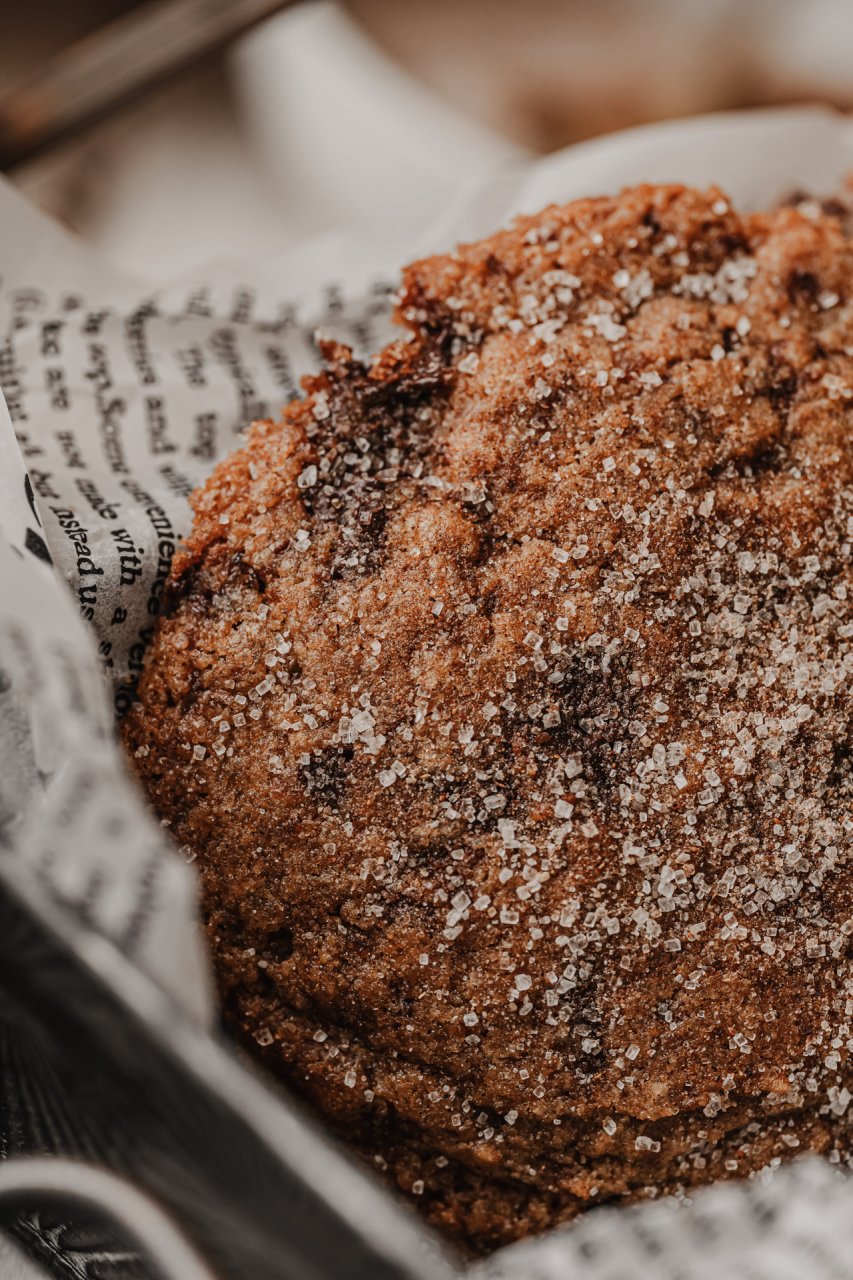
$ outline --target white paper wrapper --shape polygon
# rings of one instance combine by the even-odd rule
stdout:
[[[73,905],[183,1001],[190,1016],[205,1016],[211,1008],[205,961],[195,921],[195,879],[137,796],[113,739],[110,697],[120,712],[131,694],[177,540],[190,528],[187,495],[253,418],[275,414],[317,362],[312,336],[317,325],[366,353],[381,346],[389,334],[390,293],[403,258],[487,232],[517,212],[642,181],[718,183],[743,207],[766,205],[796,189],[832,194],[853,170],[853,127],[820,110],[713,117],[615,135],[498,176],[461,199],[410,253],[381,251],[329,236],[282,257],[152,289],[114,275],[6,188],[0,189],[0,443],[0,839],[10,855],[30,860],[48,891]],[[590,1216],[574,1229],[506,1251],[479,1271],[483,1276],[684,1276],[853,1276],[853,1185],[838,1185],[829,1166],[817,1165],[761,1188],[723,1187],[698,1197],[694,1211],[663,1204]]]
[[[728,1183],[703,1190],[689,1206],[670,1198],[629,1209],[603,1209],[584,1216],[575,1225],[505,1249],[471,1271],[470,1280],[848,1280],[853,1273],[851,1258],[853,1191],[849,1179],[834,1178],[825,1166],[811,1159],[789,1167],[773,1177],[748,1184]]]

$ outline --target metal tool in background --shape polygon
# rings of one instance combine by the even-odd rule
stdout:
[[[60,52],[38,75],[0,97],[0,170],[9,170],[31,160],[69,138],[108,119],[112,114],[195,64],[219,52],[256,25],[292,4],[295,0],[150,0]]]

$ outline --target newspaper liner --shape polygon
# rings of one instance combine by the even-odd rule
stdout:
[[[32,864],[45,890],[69,904],[182,1001],[190,1016],[209,1018],[213,1002],[197,919],[194,877],[136,793],[114,739],[110,699],[119,715],[130,700],[175,546],[191,525],[187,496],[254,418],[275,415],[318,361],[313,336],[318,327],[368,354],[387,341],[396,271],[404,259],[488,232],[516,213],[646,180],[722,186],[740,207],[759,207],[795,191],[834,192],[853,171],[853,124],[821,110],[731,114],[636,130],[576,147],[523,168],[503,172],[462,197],[423,241],[394,253],[337,236],[316,240],[269,263],[216,268],[199,277],[154,288],[116,274],[7,188],[0,188],[0,433],[0,848]],[[508,1249],[473,1271],[481,1277],[656,1276],[853,1276],[853,1186],[841,1184],[829,1166],[816,1163],[782,1173],[770,1183],[714,1188],[676,1212],[670,1202],[592,1215],[575,1228]]]

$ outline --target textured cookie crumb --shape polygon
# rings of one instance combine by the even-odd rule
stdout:
[[[744,1176],[810,1150],[844,1162],[851,1156],[853,721],[853,329],[851,248],[843,220],[812,205],[741,217],[720,192],[649,186],[541,212],[486,240],[406,269],[398,315],[408,334],[363,366],[343,347],[326,344],[326,368],[277,422],[261,422],[195,497],[195,530],[177,561],[125,738],[153,805],[201,868],[206,920],[228,1026],[444,1231],[478,1253],[567,1219],[592,1204],[680,1190],[719,1178]]]

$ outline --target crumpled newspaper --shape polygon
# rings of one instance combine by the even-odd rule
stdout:
[[[853,1275],[853,1182],[814,1160],[804,1160],[774,1175],[747,1184],[727,1183],[702,1190],[690,1206],[670,1198],[626,1209],[603,1208],[550,1235],[506,1248],[471,1271],[471,1280],[803,1280],[846,1280]]]
[[[0,848],[33,864],[45,889],[77,910],[82,927],[100,929],[181,1000],[190,1016],[205,1017],[212,1010],[206,964],[195,916],[195,878],[138,796],[113,738],[113,718],[130,700],[176,544],[191,524],[187,497],[253,418],[275,415],[318,361],[313,335],[318,327],[367,355],[389,337],[391,298],[401,257],[328,236],[272,261],[216,270],[154,289],[115,275],[7,188],[0,188],[0,493]],[[829,1167],[816,1163],[747,1188],[733,1184],[700,1194],[691,1209],[666,1200],[626,1211],[598,1211],[578,1226],[504,1251],[473,1271],[481,1277],[668,1276],[853,1276],[853,1191]],[[819,110],[713,117],[616,135],[498,175],[461,198],[410,256],[487,232],[516,212],[644,181],[682,180],[697,185],[720,184],[743,207],[768,204],[794,190],[837,191],[853,168],[853,125]]]

